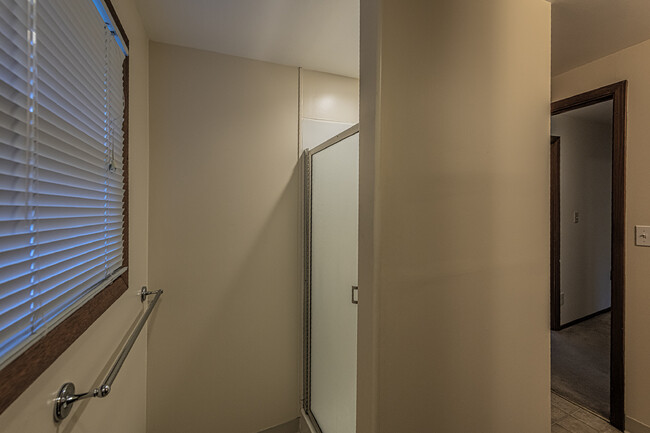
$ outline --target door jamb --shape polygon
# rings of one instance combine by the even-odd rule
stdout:
[[[560,270],[560,243],[561,241],[560,232],[560,152],[561,140],[559,136],[551,136],[551,156],[550,209],[550,228],[551,232],[550,247],[550,255],[551,309],[551,330],[557,331],[561,329],[561,322],[560,318],[561,308],[560,295],[561,297]]]

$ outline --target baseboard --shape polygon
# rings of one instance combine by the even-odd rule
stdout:
[[[273,427],[268,428],[258,432],[259,433],[299,433],[299,428],[300,428],[299,424],[300,418],[297,418]]]
[[[572,326],[590,319],[602,314],[606,313],[611,311],[611,307],[609,307],[602,310],[589,314],[585,316],[572,321],[560,326],[560,330],[562,330]]]
[[[650,433],[650,427],[630,417],[626,417],[626,422],[625,426],[626,428],[626,432],[633,433]]]
[[[308,418],[302,410],[301,412],[301,417],[284,424],[263,431],[258,433],[283,433],[287,432],[311,433],[316,433],[316,432]],[[650,427],[630,417],[626,417],[626,433],[650,433]],[[290,425],[292,429],[286,430],[277,430],[275,429]]]
[[[309,419],[309,418],[304,411],[305,410],[301,410],[300,424],[300,428],[299,433],[318,433],[317,431],[314,427]]]

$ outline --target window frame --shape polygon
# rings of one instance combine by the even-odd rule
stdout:
[[[129,237],[129,77],[129,58],[127,54],[122,63],[124,101],[123,140],[123,169],[124,173],[123,186],[123,256],[122,267],[128,267],[126,271],[85,303],[64,320],[40,338],[0,371],[0,415],[48,368],[128,289]],[[113,23],[121,34],[124,43],[129,49],[129,39],[110,0],[104,0]]]

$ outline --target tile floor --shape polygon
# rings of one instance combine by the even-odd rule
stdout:
[[[551,397],[552,408],[551,406],[551,433],[621,433],[613,427],[604,419],[574,404],[552,392]]]

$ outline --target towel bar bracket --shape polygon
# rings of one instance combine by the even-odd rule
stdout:
[[[147,286],[143,286],[140,291],[140,299],[143,304],[147,297],[147,296],[152,295],[154,295],[158,293],[158,291],[148,291]]]
[[[67,417],[72,408],[72,401],[69,402],[68,400],[75,397],[75,387],[73,383],[68,382],[63,385],[61,389],[55,402],[54,415],[55,420],[58,421],[62,420]]]

